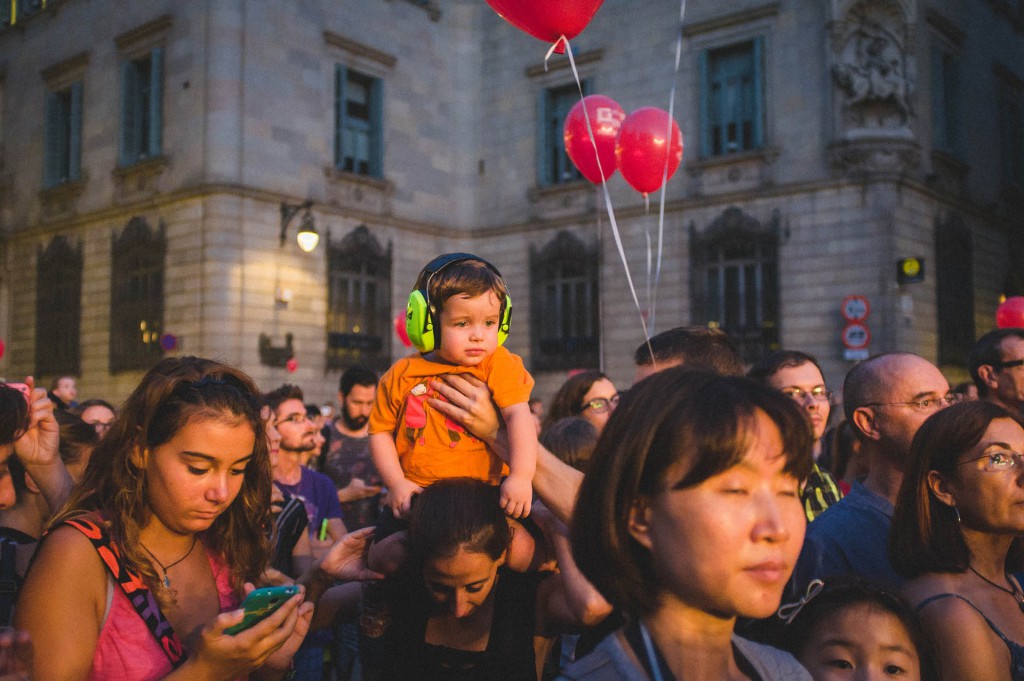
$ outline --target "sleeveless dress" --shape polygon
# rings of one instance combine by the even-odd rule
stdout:
[[[107,606],[97,641],[89,681],[155,681],[171,673],[176,668],[171,659],[183,659],[188,655],[152,597],[148,598],[147,618],[162,637],[158,640],[154,631],[140,615],[120,584],[128,582],[134,598],[151,595],[138,577],[127,574],[124,566],[118,564],[119,551],[105,530],[105,521],[99,513],[93,513],[67,520],[65,524],[85,534],[93,543],[108,572],[107,589]],[[238,609],[240,601],[231,584],[230,572],[226,563],[203,546],[215,581],[220,612]]]
[[[1010,670],[1012,681],[1024,681],[1024,647],[1008,638],[987,616],[968,599],[958,594],[952,593],[940,593],[926,599],[917,605],[916,609],[918,613],[928,604],[935,601],[948,598],[956,598],[965,602],[983,618],[989,627],[1003,642],[1009,651],[1011,659]]]

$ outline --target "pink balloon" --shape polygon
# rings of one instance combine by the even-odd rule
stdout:
[[[568,39],[575,38],[590,22],[602,4],[604,0],[487,0],[488,4],[504,19],[517,28],[547,43],[554,43],[563,35]],[[564,43],[559,43],[556,53],[564,54]]]
[[[567,154],[586,179],[595,184],[599,184],[613,175],[616,170],[615,147],[619,130],[626,116],[624,110],[614,99],[601,95],[590,95],[585,97],[573,107],[566,118],[563,135]],[[587,128],[586,115],[590,117],[590,123],[597,149],[596,156]]]
[[[1024,328],[1024,297],[1017,296],[1007,298],[997,309],[996,314],[996,323],[998,328]]]
[[[397,336],[402,344],[407,347],[411,347],[412,343],[408,335],[406,327],[406,315],[403,313],[399,313],[394,319],[394,328]]]
[[[683,157],[683,139],[677,124],[671,120],[671,141],[665,139],[670,119],[666,111],[653,107],[646,107],[637,110],[627,116],[620,129],[616,147],[616,158],[618,168],[628,183],[639,192],[646,194],[661,188],[667,157],[668,167],[667,178],[672,178]]]
[[[293,357],[287,360],[286,364],[286,368],[288,372],[293,373],[297,370],[298,366],[297,360]]]
[[[0,341],[0,358],[2,358],[5,350],[5,346],[1,338]]]

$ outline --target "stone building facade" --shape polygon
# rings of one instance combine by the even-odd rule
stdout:
[[[555,56],[544,67],[546,45],[511,27],[479,0],[373,0],[366,2],[18,0],[0,39],[0,335],[6,345],[0,375],[79,375],[82,394],[122,399],[148,365],[166,353],[200,354],[239,365],[265,387],[296,381],[313,400],[332,400],[341,368],[357,360],[383,367],[405,352],[392,327],[419,269],[436,253],[469,249],[501,268],[515,301],[509,347],[525,357],[547,398],[574,367],[603,367],[620,386],[628,385],[643,332],[600,190],[579,177],[558,148],[562,119],[579,94],[568,58]],[[973,338],[992,327],[999,295],[1024,292],[1019,273],[1024,175],[1024,12],[1012,0],[815,0],[688,3],[678,77],[674,73],[679,5],[675,0],[607,0],[572,48],[584,89],[617,99],[627,113],[645,105],[668,109],[670,88],[676,83],[675,113],[687,146],[682,165],[667,186],[660,276],[654,305],[648,295],[648,242],[658,242],[658,195],[646,203],[617,175],[608,182],[622,247],[645,315],[656,331],[688,323],[717,325],[734,335],[750,358],[777,346],[815,353],[833,384],[852,366],[841,343],[841,301],[854,293],[870,300],[870,351],[911,350],[940,363],[952,379],[962,376],[963,355]],[[923,281],[900,283],[896,264],[907,257],[924,261]],[[312,222],[321,241],[309,254],[296,247],[295,232]]]

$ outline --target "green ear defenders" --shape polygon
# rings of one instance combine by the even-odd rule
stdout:
[[[451,253],[439,256],[427,264],[423,269],[417,279],[419,287],[412,291],[408,299],[406,315],[406,329],[408,337],[419,352],[426,353],[433,351],[439,338],[439,334],[434,333],[436,308],[429,299],[429,289],[432,278],[450,264],[468,261],[477,261],[483,263],[501,279],[501,274],[492,264],[480,257],[467,253]],[[510,296],[506,295],[498,331],[498,345],[505,343],[509,333],[512,303]]]

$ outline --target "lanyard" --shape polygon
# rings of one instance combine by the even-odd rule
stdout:
[[[664,681],[661,673],[659,660],[649,633],[644,623],[640,620],[639,625],[647,657],[653,676],[653,681]]]

